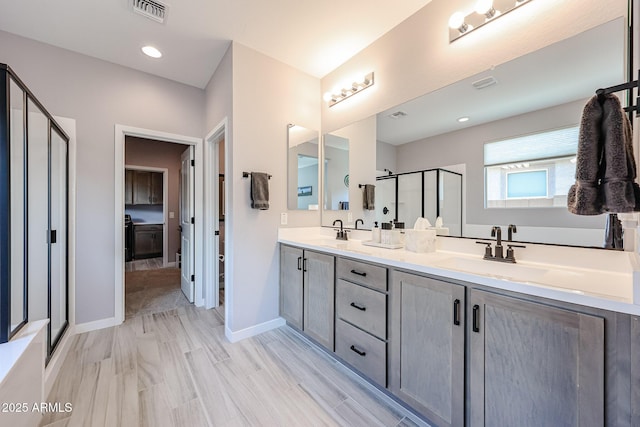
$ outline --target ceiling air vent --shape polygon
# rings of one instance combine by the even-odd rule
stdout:
[[[132,0],[133,11],[155,21],[163,24],[166,16],[166,5],[154,0]]]
[[[472,83],[472,86],[477,89],[483,89],[491,86],[497,84],[497,80],[492,76],[490,76],[479,80]]]
[[[406,112],[401,111],[397,111],[387,116],[393,119],[399,119],[404,117],[408,115]]]

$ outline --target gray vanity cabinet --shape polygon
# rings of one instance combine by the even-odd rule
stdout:
[[[304,318],[303,329],[305,333],[330,350],[334,351],[334,300],[335,260],[333,256],[305,250],[302,266],[303,270],[304,296]]]
[[[464,380],[465,324],[464,318],[465,306],[465,287],[463,286],[403,272],[393,271],[390,299],[390,339],[389,388],[394,394],[424,415],[437,426],[462,426],[464,422]]]
[[[604,425],[604,318],[531,302],[470,288],[467,311],[469,374],[469,425],[474,427],[483,426],[600,426]]]
[[[334,346],[334,295],[335,261],[333,256],[312,251],[297,248],[281,244],[280,261],[280,314],[288,323],[304,332],[320,344],[333,352]]]
[[[303,250],[298,248],[285,245],[280,245],[280,316],[284,318],[289,324],[300,330],[303,330],[303,279],[302,270]]]

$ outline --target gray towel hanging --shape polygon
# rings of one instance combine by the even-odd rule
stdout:
[[[252,199],[251,207],[254,209],[265,210],[269,210],[269,176],[267,173],[257,172],[251,172],[251,201]]]

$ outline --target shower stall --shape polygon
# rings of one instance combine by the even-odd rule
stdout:
[[[376,178],[376,219],[380,222],[396,221],[405,223],[405,228],[412,228],[416,220],[420,217],[426,218],[433,226],[439,216],[443,221],[443,229],[448,231],[441,233],[453,236],[462,236],[462,174],[439,168],[419,171],[381,176]]]

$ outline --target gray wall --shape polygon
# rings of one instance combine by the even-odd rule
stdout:
[[[225,219],[225,230],[229,244],[227,247],[225,273],[232,283],[231,287],[225,290],[227,305],[226,329],[235,332],[279,318],[279,260],[277,234],[281,212],[287,212],[287,123],[295,123],[310,129],[320,129],[319,80],[242,45],[234,42],[206,89],[206,133],[226,116],[230,119],[229,138],[225,143],[227,154],[226,174],[229,214]],[[270,183],[270,209],[265,211],[250,209],[249,181],[242,178],[242,171],[261,171],[273,174]],[[319,211],[289,211],[289,226],[306,226],[319,225]]]
[[[376,141],[376,171],[384,171],[384,169],[388,169],[395,173],[397,172],[397,147],[393,145],[380,141]]]
[[[575,228],[603,228],[603,216],[592,217],[572,215],[564,208],[506,209],[484,209],[484,162],[483,143],[516,136],[578,124],[585,100],[574,102],[505,119],[425,139],[402,145],[397,148],[397,158],[398,172],[405,172],[433,168],[462,163],[466,164],[466,173],[464,177],[466,184],[466,197],[464,209],[466,210],[466,223],[487,225],[515,223],[520,226],[537,226]]]
[[[0,31],[0,62],[8,63],[52,114],[75,119],[77,127],[77,178],[76,323],[82,323],[114,317],[114,282],[115,261],[114,198],[114,124],[120,124],[198,137],[202,136],[205,94],[203,90],[178,83]]]

